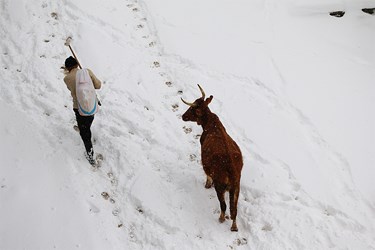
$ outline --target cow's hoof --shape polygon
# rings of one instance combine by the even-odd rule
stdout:
[[[221,214],[219,218],[219,222],[222,223],[225,221],[225,215],[223,214]]]
[[[238,230],[236,222],[233,222],[233,223],[231,227],[231,231],[233,232],[237,232]]]

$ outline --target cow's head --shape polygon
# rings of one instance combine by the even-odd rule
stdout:
[[[202,124],[202,118],[206,115],[209,110],[208,106],[211,101],[212,101],[213,97],[212,95],[208,98],[205,101],[205,93],[199,84],[198,85],[198,86],[203,96],[198,99],[197,99],[192,103],[187,102],[181,98],[182,101],[190,107],[183,115],[182,118],[185,121],[190,121],[197,122],[198,126]]]

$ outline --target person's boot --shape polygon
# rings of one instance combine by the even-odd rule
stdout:
[[[92,166],[96,166],[97,164],[97,162],[94,158],[94,153],[92,148],[88,153],[87,151],[86,157],[89,162]]]

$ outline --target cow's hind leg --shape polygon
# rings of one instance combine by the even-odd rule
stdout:
[[[231,228],[231,231],[238,231],[237,224],[236,225],[237,208],[238,198],[240,189],[239,185],[236,185],[236,186],[230,189],[230,209],[231,219],[233,220]]]
[[[217,185],[216,182],[214,186],[217,194],[218,199],[220,203],[221,213],[219,218],[219,222],[221,223],[225,221],[225,213],[226,209],[225,196],[226,186],[221,185]]]

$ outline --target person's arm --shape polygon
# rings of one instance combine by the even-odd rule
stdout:
[[[64,79],[64,81],[68,89],[68,90],[72,91],[70,86],[68,82],[68,76],[65,76]]]
[[[101,82],[93,73],[89,68],[88,70],[89,74],[93,82],[95,90],[96,89],[100,89],[101,87]]]

